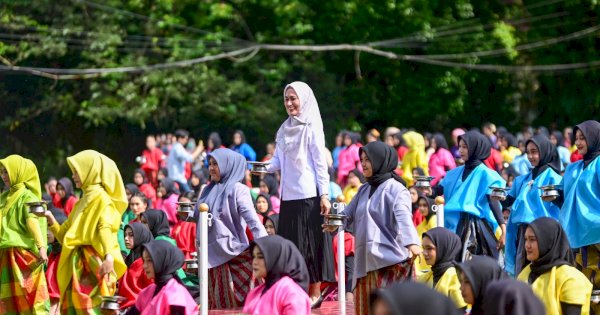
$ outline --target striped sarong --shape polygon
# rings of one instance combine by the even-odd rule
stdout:
[[[593,245],[585,246],[581,248],[579,252],[576,256],[576,263],[577,267],[590,281],[593,285],[593,290],[600,290],[600,244],[595,244]],[[600,304],[591,303],[591,310],[590,314],[600,315]]]
[[[61,314],[75,315],[84,314],[102,314],[100,307],[102,301],[101,297],[114,295],[116,288],[116,281],[114,273],[110,276],[110,280],[106,281],[98,274],[103,260],[98,255],[92,246],[82,246],[73,251],[72,257],[67,266],[61,266],[61,268],[72,268],[72,279],[65,291],[61,297]]]
[[[0,314],[6,315],[41,314],[48,314],[50,310],[50,305],[45,273],[44,272],[44,265],[39,261],[37,256],[27,249],[16,247],[0,249],[0,266],[1,270],[0,281]]]
[[[226,263],[216,267],[209,269],[208,273],[209,283],[209,290],[213,290],[209,294],[209,309],[230,309],[244,306],[244,300],[251,288],[252,278],[252,258],[249,248]]]
[[[379,288],[384,288],[393,283],[408,280],[414,280],[414,269],[411,260],[407,260],[398,264],[386,267],[376,270],[370,272],[364,277],[357,279],[356,287],[354,291],[355,301],[355,314],[368,315],[370,314],[370,308],[369,297],[372,291]]]

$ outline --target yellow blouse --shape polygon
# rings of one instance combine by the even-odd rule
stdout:
[[[460,289],[460,284],[455,267],[449,267],[446,271],[436,284],[434,289],[442,294],[447,296],[456,304],[457,308],[463,308],[467,306],[467,303],[463,299]],[[418,277],[418,281],[433,287],[433,272],[429,272]]]
[[[582,315],[589,315],[592,285],[585,275],[575,268],[567,265],[564,265],[554,268],[540,276],[535,280],[531,286],[533,291],[542,301],[545,306],[547,315],[562,315],[561,302],[577,305],[582,305]],[[518,279],[527,283],[532,268],[528,264],[519,274]]]
[[[347,204],[351,203],[350,202],[357,193],[360,187],[360,185],[356,187],[352,187],[351,185],[346,185],[343,190],[343,194],[345,198],[345,203]]]

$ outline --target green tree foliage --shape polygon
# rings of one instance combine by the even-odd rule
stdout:
[[[97,148],[127,164],[143,146],[143,134],[183,127],[202,137],[214,130],[220,131],[226,143],[234,129],[243,129],[259,151],[273,136],[286,115],[282,105],[282,90],[286,83],[296,80],[306,81],[312,86],[320,104],[328,140],[341,128],[383,128],[390,125],[433,131],[447,131],[455,126],[478,127],[485,121],[493,121],[514,130],[526,125],[566,126],[595,116],[600,106],[599,73],[596,69],[553,73],[480,71],[410,62],[350,51],[311,52],[286,52],[262,50],[254,56],[232,58],[185,67],[134,73],[107,74],[93,79],[55,80],[22,73],[0,72],[0,126],[4,141],[1,151],[27,154],[64,169],[64,156],[89,147]],[[310,45],[378,43],[374,47],[401,55],[443,55],[438,59],[459,63],[522,66],[587,62],[598,59],[599,33],[534,49],[519,49],[520,45],[556,38],[598,25],[599,3],[591,0],[541,0],[535,3],[517,1],[433,0],[322,1],[274,0],[110,0],[94,2],[83,0],[0,0],[0,56],[3,64],[53,68],[107,68],[149,65],[191,59],[246,47],[253,43],[302,44]],[[477,56],[470,53],[505,49],[491,56]]]

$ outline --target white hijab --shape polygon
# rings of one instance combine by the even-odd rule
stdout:
[[[324,138],[323,129],[323,125],[317,101],[311,88],[304,82],[297,81],[287,85],[284,90],[284,99],[285,93],[289,88],[293,88],[297,95],[300,101],[300,114],[296,116],[290,116],[282,124],[277,133],[276,140],[277,144],[294,165],[300,170],[305,169],[307,162],[308,152],[308,140],[313,132]]]

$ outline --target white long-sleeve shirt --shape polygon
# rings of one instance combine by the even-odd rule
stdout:
[[[282,138],[276,140],[276,149],[270,165],[268,167],[269,172],[281,171],[281,200],[285,201],[312,198],[329,192],[329,179],[324,136],[323,132],[313,130],[309,134],[307,145],[307,154],[304,158],[306,163],[294,161],[286,155],[283,149],[285,147],[293,147],[295,143],[281,144]]]

